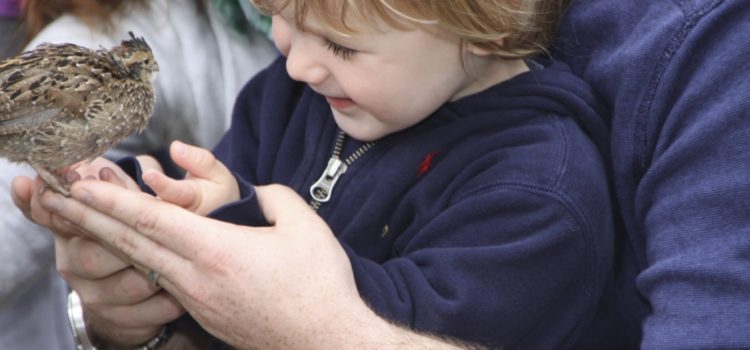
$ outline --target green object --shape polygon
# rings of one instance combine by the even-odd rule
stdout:
[[[228,26],[239,33],[244,34],[251,30],[255,30],[263,33],[270,38],[271,18],[260,13],[250,4],[249,0],[211,0],[213,6],[218,12]]]
[[[240,6],[247,20],[254,29],[260,32],[266,34],[270,39],[271,35],[271,18],[268,16],[262,14],[246,0],[239,0]]]

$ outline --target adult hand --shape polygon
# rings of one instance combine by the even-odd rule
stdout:
[[[261,207],[271,227],[253,227],[239,226],[206,218],[156,198],[98,181],[80,181],[72,187],[72,199],[49,193],[44,199],[45,207],[66,218],[137,264],[159,272],[161,276],[159,283],[175,297],[205,329],[233,346],[240,348],[348,348],[355,342],[366,347],[381,348],[393,340],[394,328],[369,310],[358,295],[348,258],[328,227],[297,194],[288,188],[276,185],[256,188]]]
[[[109,250],[76,226],[43,208],[40,203],[40,198],[46,187],[39,179],[35,181],[27,177],[18,177],[13,180],[13,198],[15,203],[27,218],[50,229],[54,235],[58,270],[72,288],[77,291],[83,300],[85,316],[94,333],[117,345],[132,347],[145,342],[156,334],[164,324],[175,319],[184,312],[181,306],[168,294],[149,284],[143,273],[135,269],[127,258],[120,256],[118,252]],[[100,158],[69,173],[68,178],[72,180],[79,178],[94,178],[108,181],[121,188],[137,189],[137,185],[131,180],[114,164],[104,159]]]
[[[20,176],[13,179],[11,196],[15,204],[27,219],[45,227],[49,227],[53,225],[53,220],[57,219],[46,210],[40,207],[38,199],[42,192],[46,191],[46,184],[38,177],[33,180],[25,176]],[[89,163],[80,163],[68,170],[66,176],[70,182],[74,182],[83,178],[90,179],[100,179],[118,184],[131,189],[136,189],[137,185],[114,163],[104,158],[99,157]],[[139,158],[141,162],[145,161],[149,169],[155,168],[150,161],[152,157],[147,157],[143,159]],[[57,222],[57,226],[68,228],[64,222]]]

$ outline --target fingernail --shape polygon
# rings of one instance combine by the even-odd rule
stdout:
[[[107,182],[111,182],[112,179],[116,177],[116,175],[112,169],[108,167],[105,167],[100,170],[99,175],[100,179]]]
[[[86,204],[90,204],[93,200],[93,194],[89,191],[87,189],[81,188],[76,188],[76,189],[72,191],[72,197],[77,200],[81,202]]]
[[[46,209],[52,212],[57,212],[61,210],[63,206],[62,200],[59,195],[55,194],[50,194],[42,197],[42,206]]]
[[[73,170],[69,171],[65,174],[66,180],[70,183],[76,182],[76,181],[80,180],[80,175],[75,171],[71,171]]]

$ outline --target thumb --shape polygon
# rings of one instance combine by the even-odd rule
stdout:
[[[301,221],[305,216],[312,215],[317,218],[317,215],[304,200],[303,198],[290,188],[282,185],[274,184],[275,185],[256,186],[255,190],[258,201],[263,214],[268,222],[273,225],[281,225],[295,221]]]
[[[12,178],[11,187],[12,189],[11,196],[14,203],[23,213],[28,218],[30,218],[31,204],[30,204],[33,194],[33,179],[23,176]]]
[[[174,141],[170,147],[170,155],[175,163],[187,172],[190,176],[209,180],[218,183],[223,183],[229,180],[233,181],[232,176],[228,169],[220,162],[215,157],[211,152],[205,149],[185,144],[179,141]]]
[[[192,211],[195,209],[200,201],[199,195],[200,189],[194,187],[192,183],[185,181],[180,181],[172,179],[161,172],[151,169],[147,169],[142,175],[143,181],[155,192],[157,196],[163,200]]]

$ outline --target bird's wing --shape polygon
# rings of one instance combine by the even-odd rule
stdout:
[[[40,126],[54,119],[60,115],[61,109],[52,104],[42,92],[46,81],[50,80],[48,72],[39,68],[30,68],[26,65],[12,60],[0,65],[0,135],[10,134]],[[36,64],[31,63],[32,67]]]
[[[10,118],[0,120],[0,135],[6,135],[20,132],[36,128],[59,118],[62,112],[60,109],[52,108],[23,108],[21,109],[17,109],[7,115]]]
[[[46,69],[30,68],[23,66],[15,66],[8,70],[0,70],[0,135],[14,133],[43,125],[61,116],[63,109],[73,107],[73,104],[59,94],[51,93],[49,83],[52,79]]]
[[[61,45],[44,44],[34,50],[23,53],[16,57],[0,63],[0,135],[21,131],[25,128],[38,126],[62,116],[74,116],[83,114],[92,93],[102,87],[107,79],[111,79],[110,64],[99,52],[69,44]]]

